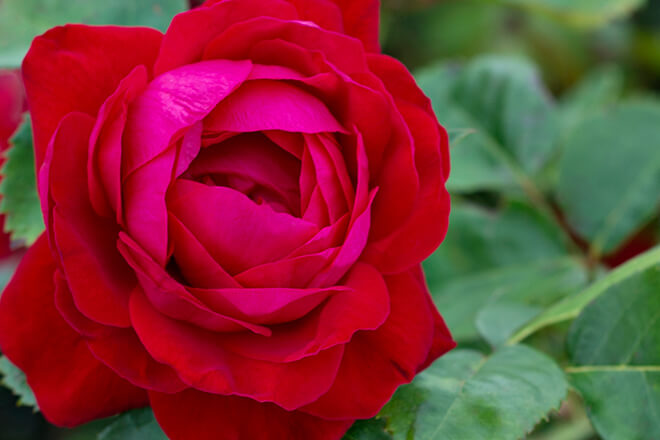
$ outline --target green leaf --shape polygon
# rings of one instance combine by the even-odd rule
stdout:
[[[572,132],[575,127],[586,119],[614,105],[622,95],[624,83],[623,72],[619,66],[606,66],[590,72],[581,82],[562,98],[560,103],[561,131],[564,136]]]
[[[456,350],[442,357],[429,368],[417,376],[411,384],[400,387],[391,402],[381,411],[380,418],[386,421],[386,430],[392,434],[394,440],[463,440],[515,440],[523,437],[532,430],[534,426],[552,410],[557,409],[567,393],[567,386],[563,373],[553,361],[545,355],[525,346],[514,346],[499,350],[488,358],[473,350]]]
[[[455,280],[439,289],[432,290],[434,301],[443,316],[455,339],[459,341],[475,340],[480,335],[495,346],[502,344],[515,330],[540,314],[554,302],[577,291],[584,285],[586,278],[583,268],[575,259],[569,257],[556,260],[547,260],[534,263],[510,266],[491,270]]]
[[[167,436],[165,435],[155,419],[150,408],[145,408],[124,413],[116,418],[112,423],[99,433],[98,440],[167,440]]]
[[[391,435],[385,431],[385,421],[377,417],[369,420],[360,420],[356,421],[343,438],[343,440],[392,440]]]
[[[618,284],[612,285],[595,301],[584,309],[573,325],[568,340],[569,353],[576,367],[568,369],[572,383],[584,398],[590,418],[596,429],[604,439],[642,440],[660,438],[660,262]]]
[[[433,255],[423,263],[428,281],[432,288],[438,288],[454,279],[491,269],[534,262],[566,256],[568,252],[563,233],[553,221],[540,213],[528,204],[518,201],[511,201],[497,211],[489,210],[457,199],[453,204],[450,216],[451,226],[443,243]]]
[[[442,64],[423,70],[416,75],[419,84],[425,92],[432,100],[436,114],[441,124],[447,129],[450,136],[450,145],[452,156],[452,171],[447,187],[453,192],[469,192],[484,189],[495,189],[504,190],[516,187],[516,180],[514,175],[502,158],[501,152],[484,131],[461,109],[459,105],[453,102],[452,93],[456,81],[462,70],[457,64]],[[457,133],[467,133],[472,133],[455,143]]]
[[[2,170],[3,179],[0,185],[0,193],[2,197],[0,204],[0,213],[6,214],[5,223],[5,232],[10,233],[11,240],[24,241],[27,246],[31,245],[43,231],[45,227],[43,221],[36,184],[34,157],[30,119],[26,119],[10,142],[11,146],[7,153],[7,160]]]
[[[660,102],[648,100],[623,104],[586,121],[576,127],[566,143],[565,152],[561,160],[559,183],[557,191],[560,205],[570,225],[591,243],[591,254],[595,256],[612,252],[630,236],[653,217],[657,211],[660,189]]]
[[[546,13],[573,25],[585,27],[599,26],[617,18],[625,16],[630,14],[647,2],[644,0],[498,0],[500,3],[524,7],[531,10]]]
[[[660,263],[660,247],[657,247],[630,260],[612,271],[606,276],[597,281],[578,294],[560,301],[521,328],[510,338],[509,343],[514,344],[521,341],[538,330],[547,326],[575,318],[588,304],[609,289],[636,274]]]
[[[34,407],[34,411],[38,411],[37,403],[34,394],[27,383],[26,378],[23,372],[4,356],[0,356],[0,373],[2,376],[2,384],[9,388],[18,398],[18,405]]]
[[[451,227],[444,243],[424,264],[430,289],[436,303],[457,340],[464,341],[478,338],[477,318],[481,316],[481,331],[493,345],[501,344],[503,337],[542,311],[544,307],[581,288],[585,281],[584,271],[576,260],[569,257],[562,233],[555,224],[523,202],[512,202],[496,213],[466,203],[456,202],[453,208],[450,219]],[[511,313],[515,315],[517,319],[504,318]]]
[[[164,31],[175,14],[187,9],[187,0],[116,0],[101,2],[85,0],[2,0],[0,4],[0,55],[0,66],[11,67],[19,66],[33,38],[52,27],[69,23],[81,23],[97,25],[108,24],[154,27]]]
[[[525,274],[519,276],[514,284],[494,285],[495,289],[484,306],[480,308],[476,318],[476,326],[482,336],[493,346],[501,346],[519,328],[540,314],[550,305],[577,292],[587,284],[587,275],[581,264],[573,258],[562,259],[540,265],[524,267]]]
[[[496,56],[484,56],[475,60],[462,69],[446,64],[424,70],[417,75],[420,85],[431,99],[439,120],[450,132],[454,130],[469,130],[473,133],[452,150],[453,173],[448,182],[448,188],[453,192],[468,192],[486,189],[506,190],[518,186],[529,187],[527,175],[537,173],[544,165],[555,151],[557,134],[557,120],[554,104],[543,87],[536,69],[529,63],[520,59]]]

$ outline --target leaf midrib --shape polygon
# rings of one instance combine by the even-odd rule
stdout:
[[[660,373],[660,365],[639,365],[618,364],[614,365],[598,365],[576,366],[570,366],[565,368],[565,372],[569,374],[586,374],[602,372],[629,372],[652,373]]]
[[[519,330],[508,340],[507,345],[512,345],[521,341],[536,331],[549,325],[565,321],[572,318],[575,318],[584,307],[607,290],[628,278],[648,268],[660,263],[660,245],[632,259],[615,269],[606,276],[576,295],[568,297],[556,303],[524,327]],[[570,304],[575,302],[577,306],[562,311],[566,304]],[[553,315],[555,310],[559,310],[560,312]]]
[[[471,375],[467,377],[462,381],[460,383],[459,391],[458,391],[450,404],[444,414],[437,427],[426,439],[428,440],[432,440],[441,429],[447,419],[449,414],[454,407],[459,398],[462,394],[465,386],[468,381],[474,378],[481,369],[486,363],[490,357],[488,356],[484,356],[475,367]]]

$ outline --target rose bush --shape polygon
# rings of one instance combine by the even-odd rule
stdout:
[[[16,70],[0,70],[0,155],[0,166],[1,168],[5,161],[4,153],[9,146],[9,140],[20,123],[23,114],[27,109],[25,94],[21,78],[20,72]],[[4,258],[10,255],[12,252],[10,245],[10,238],[8,234],[4,233],[4,216],[0,216],[0,258]]]
[[[428,293],[419,263],[441,243],[447,229],[449,198],[444,186],[449,170],[447,136],[412,77],[400,63],[379,53],[377,0],[216,0],[175,17],[166,35],[151,29],[70,25],[53,29],[35,40],[22,66],[32,118],[38,184],[46,230],[26,255],[0,300],[0,346],[4,354],[23,370],[45,416],[55,424],[69,426],[149,404],[165,432],[173,439],[338,439],[356,419],[373,417],[398,387],[455,345]]]

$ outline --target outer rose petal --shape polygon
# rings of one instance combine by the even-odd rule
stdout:
[[[100,323],[120,327],[129,327],[128,308],[128,298],[136,280],[130,269],[117,250],[116,243],[117,229],[113,221],[98,217],[91,206],[87,184],[86,168],[89,135],[94,122],[92,117],[83,113],[73,112],[63,118],[51,141],[44,167],[48,167],[49,180],[40,182],[43,191],[49,190],[52,212],[47,222],[48,231],[54,236],[55,242],[51,243],[57,250],[61,267],[66,276],[74,300],[79,310],[88,317]]]
[[[24,372],[45,417],[54,424],[65,426],[74,426],[94,419],[108,416],[147,404],[146,392],[129,384],[98,361],[90,354],[84,339],[67,325],[55,308],[53,276],[55,269],[46,236],[42,235],[26,254],[0,300],[0,346],[4,354]]]
[[[120,81],[137,65],[144,64],[150,71],[159,50],[162,34],[155,29],[131,27],[68,25],[52,29],[35,39],[23,63],[23,74],[33,121],[36,160],[38,167],[43,159],[48,142],[59,122],[68,112],[77,111],[95,115],[105,100],[117,87]]]
[[[436,119],[430,100],[419,87],[416,83],[412,75],[404,65],[399,61],[389,56],[380,54],[369,54],[368,59],[369,67],[383,82],[396,101],[405,101],[418,107]],[[442,144],[440,150],[444,180],[448,180],[450,169],[450,160],[448,144]],[[441,132],[446,131],[441,127]]]
[[[204,7],[179,14],[174,17],[165,36],[155,68],[157,75],[172,69],[199,61],[207,43],[225,29],[235,23],[248,20],[257,16],[269,16],[293,20],[298,19],[296,10],[286,0],[222,0],[220,4],[211,6],[212,2],[207,2]]]
[[[288,412],[273,404],[257,402],[247,398],[213,395],[191,390],[176,394],[150,393],[151,406],[158,421],[171,440],[218,440],[339,440],[354,421],[352,420],[328,421],[299,412]]]
[[[310,21],[325,29],[346,34],[361,40],[369,52],[380,52],[379,35],[379,0],[287,0],[296,7],[301,20]],[[208,6],[218,3],[228,2],[225,0],[209,0],[204,4]],[[263,13],[259,15],[265,16],[270,14]]]
[[[262,402],[274,402],[283,407],[292,410],[312,402],[327,391],[335,378],[343,352],[343,346],[333,347],[314,356],[290,363],[280,363],[260,361],[240,356],[223,347],[223,335],[197,328],[167,317],[158,312],[141,292],[136,291],[131,300],[131,316],[138,336],[150,354],[158,361],[172,366],[184,382],[195,388],[216,394],[250,396]]]
[[[330,419],[363,418],[373,417],[390,398],[399,385],[410,382],[418,371],[428,364],[430,354],[436,357],[452,349],[455,345],[448,333],[439,334],[435,308],[429,300],[429,295],[424,285],[419,281],[418,268],[386,278],[391,296],[391,313],[387,321],[377,330],[357,333],[346,346],[343,360],[334,384],[330,391],[315,402],[301,409],[306,412],[313,415]]]
[[[379,0],[331,0],[340,10],[343,17],[343,31],[348,35],[352,36],[361,40],[369,52],[380,52],[379,35],[379,8],[380,4]],[[290,0],[294,3],[307,6],[309,15],[303,17],[308,20],[317,22],[320,26],[324,26],[320,13],[325,11],[318,5],[324,3],[317,0]]]
[[[416,85],[413,77],[401,63],[387,56],[372,54],[369,58],[370,67],[381,79],[392,96],[414,139],[415,150],[414,165],[419,177],[419,191],[411,212],[406,221],[376,240],[372,240],[365,254],[367,259],[385,273],[397,273],[419,263],[435,250],[444,237],[447,230],[450,204],[449,195],[444,185],[449,173],[449,145],[447,133],[438,123],[428,99]],[[387,225],[388,221],[386,216],[375,216],[376,221]],[[390,180],[387,173],[383,178]]]

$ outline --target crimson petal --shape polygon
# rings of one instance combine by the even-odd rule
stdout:
[[[46,236],[42,235],[26,253],[13,278],[0,298],[0,347],[5,355],[25,373],[29,384],[34,392],[41,411],[50,422],[62,426],[73,426],[95,419],[105,417],[148,404],[146,392],[122,379],[92,356],[83,338],[64,321],[55,307],[53,278],[55,267]]]
[[[299,412],[289,412],[273,404],[256,402],[250,399],[232,396],[221,396],[208,394],[193,390],[189,390],[176,394],[150,393],[151,404],[156,418],[169,438],[173,440],[221,440],[339,440],[351,425],[354,420],[328,421]]]
[[[357,333],[346,347],[345,354],[336,380],[329,392],[302,410],[316,416],[330,419],[359,418],[369,418],[375,416],[381,408],[390,398],[399,385],[410,382],[421,367],[426,365],[431,351],[436,356],[449,350],[455,346],[448,334],[442,335],[441,344],[437,344],[435,309],[428,297],[428,292],[414,271],[410,271],[386,278],[391,298],[391,312],[387,321],[375,331],[368,331]]]
[[[24,60],[22,69],[33,125],[36,161],[38,168],[42,161],[49,141],[60,121],[65,115],[73,111],[80,111],[95,116],[103,102],[111,95],[121,81],[138,65],[145,65],[150,73],[163,37],[159,31],[149,28],[105,26],[68,25],[54,28],[36,38]]]

